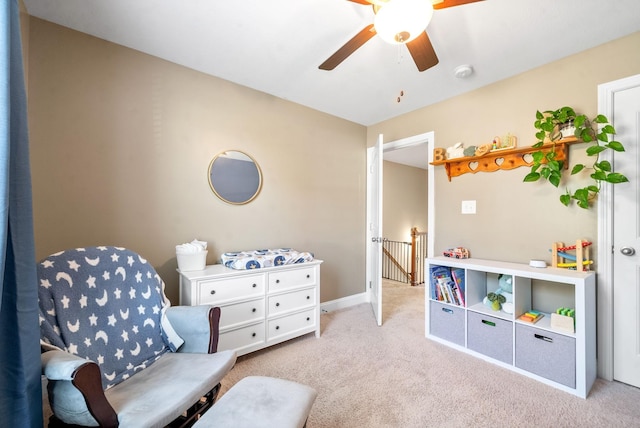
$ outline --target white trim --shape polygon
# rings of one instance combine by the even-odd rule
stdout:
[[[597,308],[598,376],[607,380],[613,380],[613,333],[614,329],[613,320],[613,225],[613,193],[611,184],[603,184],[598,197],[598,274],[597,287],[598,301]],[[630,77],[598,85],[598,112],[612,120],[615,93],[640,85],[640,74]],[[606,151],[601,154],[602,159],[612,161],[612,155]]]
[[[321,303],[320,307],[321,309],[321,313],[326,313],[341,309],[351,307],[360,304],[368,302],[367,294],[368,293],[364,292],[353,295],[348,296],[334,300],[326,302]]]

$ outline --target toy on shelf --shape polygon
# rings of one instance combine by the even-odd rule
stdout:
[[[498,277],[499,288],[494,292],[489,292],[482,302],[487,306],[491,307],[495,311],[503,310],[506,313],[513,314],[513,298],[512,289],[513,277],[510,275],[500,274]]]
[[[551,314],[551,328],[556,330],[563,331],[569,333],[575,333],[575,310],[570,308],[563,308],[556,309],[556,312]]]
[[[518,319],[529,323],[535,323],[545,315],[540,312],[532,310],[531,310],[521,315]]]
[[[562,242],[554,242],[551,250],[552,256],[552,266],[554,267],[574,269],[578,271],[588,271],[591,264],[593,264],[593,260],[590,260],[589,253],[589,249],[592,243],[584,240],[577,240],[575,245],[565,247]],[[566,252],[568,251],[572,251],[575,250],[575,256]]]
[[[444,256],[449,257],[460,259],[464,259],[469,258],[469,251],[465,248],[461,247],[458,247],[454,248],[450,248],[444,251],[443,254]]]

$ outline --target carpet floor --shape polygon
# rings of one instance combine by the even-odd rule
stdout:
[[[370,305],[363,304],[321,315],[321,338],[310,334],[239,358],[235,367],[225,378],[222,385],[222,394],[243,377],[250,375],[270,376],[288,379],[312,386],[319,392],[308,420],[307,428],[367,427],[613,427],[640,427],[640,389],[617,382],[598,380],[585,400],[424,338],[424,288],[386,281],[383,290],[383,326],[376,326]]]

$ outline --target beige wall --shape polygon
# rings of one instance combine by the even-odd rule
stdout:
[[[369,127],[367,131],[368,146],[374,146],[378,134],[382,133],[388,142],[434,130],[436,147],[448,147],[461,140],[467,146],[489,142],[496,135],[503,135],[510,132],[518,136],[520,147],[535,143],[535,130],[533,126],[536,110],[554,109],[568,104],[591,116],[597,112],[597,85],[610,81],[640,73],[640,32],[632,35],[474,91]],[[548,251],[554,241],[572,242],[579,238],[595,241],[597,237],[597,210],[586,211],[578,208],[565,208],[558,200],[564,186],[557,190],[547,183],[522,183],[528,168],[490,173],[467,174],[448,181],[443,166],[435,169],[435,252],[440,253],[445,247],[461,245],[469,248],[473,257],[510,261],[525,262],[532,258],[550,259]],[[461,200],[477,200],[477,215],[461,215],[460,208]],[[584,147],[576,146],[570,151],[571,166],[581,157],[575,153]]]
[[[423,169],[398,164],[393,162],[385,161],[383,165],[383,233],[385,238],[396,241],[410,242],[411,238],[410,231],[412,227],[417,227],[420,232],[427,232],[427,202],[428,198],[427,171]]]
[[[322,302],[364,292],[364,262],[366,171],[366,131],[364,127],[101,40],[32,17],[30,22],[29,119],[30,123],[36,253],[39,259],[64,248],[94,245],[115,245],[128,247],[146,256],[166,281],[169,298],[177,304],[178,286],[174,245],[197,238],[210,242],[208,263],[215,263],[223,251],[285,246],[312,252],[322,260]],[[244,150],[257,160],[265,177],[261,194],[249,205],[233,206],[221,202],[212,194],[207,181],[208,164],[214,155],[228,149]]]

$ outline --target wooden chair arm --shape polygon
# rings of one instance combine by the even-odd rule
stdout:
[[[98,365],[92,362],[89,362],[82,365],[75,370],[72,376],[72,383],[82,394],[88,409],[91,414],[98,423],[100,427],[111,428],[115,428],[119,426],[119,422],[116,412],[107,400],[102,388],[101,379],[101,374]]]

